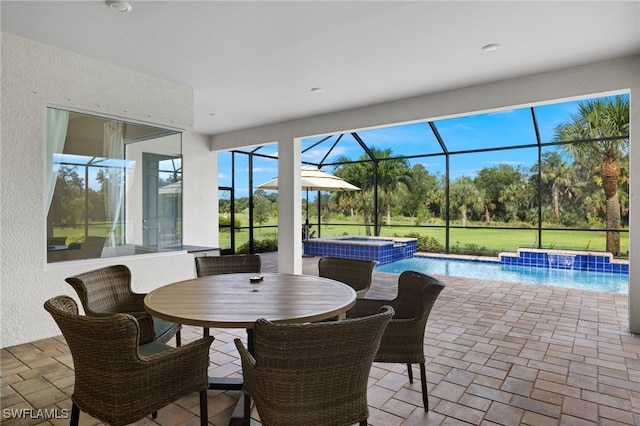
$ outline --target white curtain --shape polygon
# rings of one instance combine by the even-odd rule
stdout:
[[[111,229],[106,243],[107,251],[104,256],[113,256],[117,255],[116,248],[118,242],[116,238],[116,231],[118,227],[123,199],[125,169],[124,164],[124,145],[123,141],[124,129],[124,123],[116,121],[107,121],[104,125],[103,154],[105,158],[110,159],[109,163],[113,163],[120,164],[120,166],[112,166],[107,169],[105,175],[107,183],[107,187],[105,193],[105,199],[106,219],[111,225]]]
[[[47,108],[46,127],[46,186],[45,191],[46,197],[46,213],[50,208],[57,178],[58,165],[54,165],[54,154],[58,154],[63,152],[68,126],[70,112],[51,108]]]

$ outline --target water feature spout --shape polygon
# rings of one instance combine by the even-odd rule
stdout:
[[[564,269],[573,270],[575,261],[576,255],[570,254],[547,254],[549,264],[549,268],[560,269]]]

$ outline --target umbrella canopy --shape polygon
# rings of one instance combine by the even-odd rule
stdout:
[[[351,184],[336,176],[327,173],[312,166],[304,166],[301,171],[301,188],[312,191],[327,191],[331,192],[346,191],[357,191],[361,189]],[[258,186],[258,188],[265,189],[278,189],[278,179],[277,177]]]

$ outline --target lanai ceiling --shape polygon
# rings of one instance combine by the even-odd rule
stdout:
[[[499,80],[640,53],[640,2],[636,1],[321,1],[130,1],[130,13],[115,12],[102,1],[0,1],[2,31],[193,87],[195,100],[194,131],[206,134],[214,134]],[[490,53],[480,48],[495,42],[501,47]]]

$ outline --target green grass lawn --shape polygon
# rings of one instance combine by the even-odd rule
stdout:
[[[455,246],[462,248],[471,245],[486,249],[492,252],[515,251],[519,248],[538,248],[538,229],[522,228],[501,229],[493,228],[475,229],[471,227],[465,228],[452,228],[450,230],[450,250]],[[604,251],[606,247],[606,233],[598,230],[586,231],[542,230],[542,248],[580,250]],[[413,233],[434,238],[444,247],[445,241],[445,228],[430,226],[417,227],[413,225],[411,219],[403,218],[396,220],[394,218],[391,223],[405,226],[382,226],[380,234],[384,236],[405,235]],[[342,220],[332,219],[331,224],[321,224],[320,237],[326,237],[347,235],[362,236],[367,235],[365,226],[349,220]],[[266,228],[255,231],[255,238],[277,238],[277,228]],[[628,252],[628,232],[621,232],[621,252]],[[248,230],[236,235],[236,241],[248,241]],[[317,226],[313,225],[311,229],[314,236],[318,236]],[[265,225],[277,225],[277,220],[273,218]],[[315,223],[315,217],[311,217],[310,223]],[[480,223],[474,225],[481,226],[484,224]]]
[[[538,248],[538,233],[536,229],[521,228],[503,229],[487,228],[483,229],[463,228],[450,228],[450,251],[457,247],[463,249],[467,246],[473,245],[491,252],[514,251],[520,248]],[[602,231],[569,231],[543,230],[542,234],[543,248],[581,250],[604,251],[606,247],[606,233]],[[384,224],[381,229],[381,236],[402,236],[412,233],[435,238],[443,247],[445,243],[445,229],[433,226],[414,227],[410,218],[393,218],[392,223],[397,226],[388,227]],[[361,236],[367,235],[365,226],[348,219],[332,219],[330,224],[321,224],[320,236],[325,237],[348,235]],[[277,218],[271,218],[260,228],[255,229],[254,236],[257,240],[278,239]],[[84,226],[55,229],[55,237],[67,237],[84,233]],[[89,228],[89,236],[106,236],[111,228],[105,224],[92,224]],[[250,237],[248,229],[236,230],[236,247],[246,243]],[[221,232],[219,245],[223,248],[229,247],[231,235],[227,232]],[[621,252],[628,252],[628,232],[621,232]],[[236,215],[242,226],[248,226],[248,221],[245,215]],[[318,237],[318,227],[314,224],[311,229],[313,236]],[[315,217],[310,217],[310,223],[315,223]],[[370,227],[372,233],[374,227]]]

